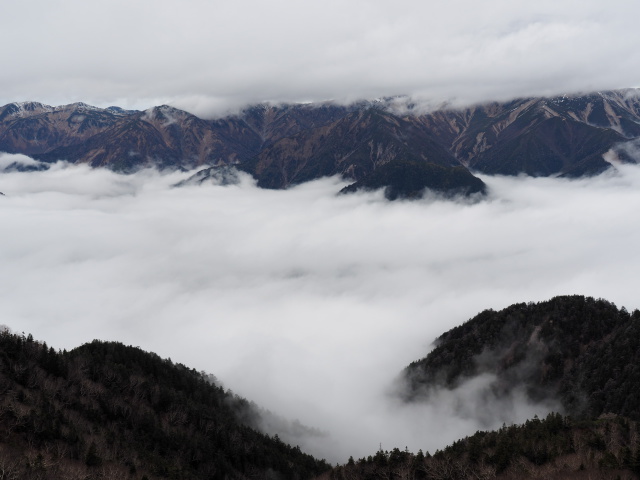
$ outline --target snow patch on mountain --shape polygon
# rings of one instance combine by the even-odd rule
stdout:
[[[9,111],[9,116],[16,117],[22,117],[42,113],[50,112],[54,110],[54,107],[37,102],[29,101],[23,102],[17,102],[11,103],[2,108],[3,112]]]

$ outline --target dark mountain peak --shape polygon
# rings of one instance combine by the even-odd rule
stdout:
[[[509,395],[515,388],[524,388],[533,401],[558,400],[569,414],[595,416],[609,412],[640,419],[640,399],[633,393],[640,389],[640,370],[634,367],[640,360],[640,311],[628,312],[605,300],[575,295],[556,297],[546,302],[514,304],[500,311],[486,310],[463,324],[447,332],[437,339],[436,346],[425,358],[411,364],[405,371],[409,387],[409,397],[415,399],[437,387],[454,388],[466,380],[483,373],[493,374],[496,380],[490,387],[497,398]],[[612,378],[611,370],[620,368],[620,373]]]
[[[426,191],[430,191],[448,196],[458,196],[485,195],[487,186],[480,180],[463,167],[449,167],[422,162],[415,162],[398,160],[381,165],[363,179],[344,188],[340,193],[353,193],[360,190],[376,190],[384,188],[385,197],[389,200],[422,198]]]
[[[359,181],[381,166],[396,160],[452,166],[458,164],[450,153],[433,138],[430,133],[383,109],[368,107],[351,111],[342,110],[337,119],[317,127],[310,126],[293,135],[282,138],[262,149],[259,155],[240,167],[258,178],[258,185],[267,188],[282,188],[324,176],[339,175]]]

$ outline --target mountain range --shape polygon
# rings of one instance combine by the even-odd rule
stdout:
[[[280,189],[325,176],[340,175],[354,183],[352,190],[392,186],[396,191],[389,196],[411,196],[425,188],[448,192],[477,193],[484,190],[472,173],[497,175],[566,176],[572,177],[598,174],[610,167],[610,161],[632,161],[623,146],[640,138],[640,91],[633,89],[551,98],[526,98],[503,102],[494,102],[462,108],[442,108],[426,111],[409,100],[387,99],[344,105],[331,104],[255,105],[225,117],[208,120],[166,105],[142,111],[126,110],[117,107],[99,108],[80,103],[54,107],[35,102],[11,103],[0,108],[0,151],[27,155],[43,162],[67,161],[128,172],[144,167],[202,169],[230,166],[251,174],[260,187]],[[395,184],[393,178],[415,177],[428,180]],[[611,151],[606,161],[602,156]]]

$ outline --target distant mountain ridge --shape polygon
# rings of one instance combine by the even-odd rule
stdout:
[[[611,166],[602,156],[616,146],[640,137],[640,92],[630,89],[554,98],[531,98],[489,103],[459,109],[445,108],[425,113],[413,105],[400,111],[391,101],[362,102],[346,106],[329,103],[290,105],[259,105],[248,107],[237,114],[213,120],[203,119],[184,111],[165,105],[142,111],[124,110],[118,107],[98,108],[81,103],[53,107],[34,102],[13,103],[0,107],[0,151],[25,154],[45,162],[64,160],[127,172],[146,166],[165,168],[190,168],[232,165],[253,175],[261,187],[280,189],[328,175],[340,175],[355,182],[364,182],[377,168],[396,162],[416,162],[489,174],[547,176],[553,175],[576,176],[599,174]],[[618,159],[631,160],[621,153]]]

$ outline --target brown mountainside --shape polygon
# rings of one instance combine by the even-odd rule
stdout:
[[[237,114],[214,120],[206,120],[169,106],[162,106],[143,111],[128,111],[113,107],[103,109],[81,104],[52,107],[34,102],[12,103],[0,108],[0,151],[26,154],[49,163],[61,159],[124,171],[155,165],[164,168],[191,168],[200,166],[233,165],[254,175],[262,187],[279,188],[325,176],[339,174],[356,181],[363,180],[380,166],[396,161],[429,163],[449,167],[464,167],[476,172],[491,174],[565,175],[572,176],[597,174],[610,166],[601,155],[620,144],[640,137],[640,96],[637,89],[551,98],[531,98],[459,108],[445,108],[429,112],[397,112],[390,101],[364,102],[347,106],[331,104],[261,105],[249,107]]]

